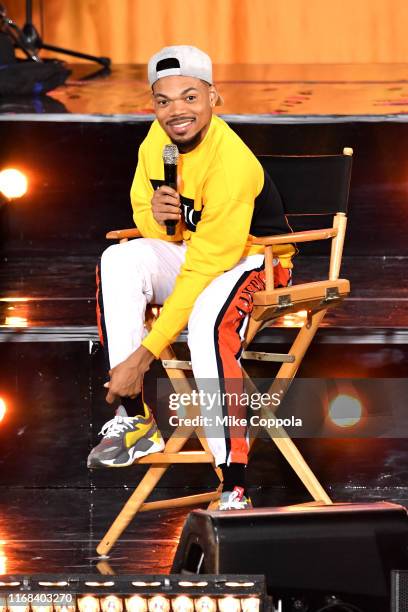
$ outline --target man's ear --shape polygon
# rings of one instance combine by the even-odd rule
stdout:
[[[216,104],[218,98],[218,94],[214,86],[210,86],[209,91],[210,103],[213,108]]]

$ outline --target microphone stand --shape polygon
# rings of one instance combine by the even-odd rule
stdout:
[[[37,54],[41,49],[52,51],[74,57],[91,61],[101,65],[101,69],[91,75],[92,77],[104,74],[109,74],[111,61],[109,57],[99,57],[48,44],[43,42],[36,28],[33,23],[32,12],[32,0],[26,0],[26,20],[22,30],[10,19],[6,16],[6,12],[4,6],[0,5],[0,26],[13,38],[15,45],[21,49],[31,61],[41,62],[42,61]]]

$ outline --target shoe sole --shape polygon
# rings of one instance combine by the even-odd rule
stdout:
[[[126,462],[118,463],[113,463],[116,459],[108,460],[100,460],[97,465],[88,466],[90,469],[99,467],[104,468],[117,468],[126,467],[131,465],[138,459],[144,456],[155,453],[164,451],[165,445],[164,440],[159,444],[155,443],[146,451],[136,451],[132,453],[132,449],[129,449],[129,457]]]

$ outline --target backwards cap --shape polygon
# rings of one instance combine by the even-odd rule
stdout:
[[[148,79],[151,86],[161,78],[169,76],[185,76],[194,77],[204,81],[211,85],[213,84],[212,71],[212,63],[210,57],[205,53],[196,47],[187,45],[175,45],[177,46],[164,47],[149,60],[148,65]],[[219,95],[216,104],[222,104],[222,100]]]

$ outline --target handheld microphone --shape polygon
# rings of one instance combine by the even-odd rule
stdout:
[[[178,147],[174,144],[168,144],[164,146],[162,155],[164,164],[164,183],[165,185],[177,190],[177,165],[179,154]],[[171,236],[175,236],[175,227],[178,221],[172,220],[166,220],[165,222],[167,235]]]

